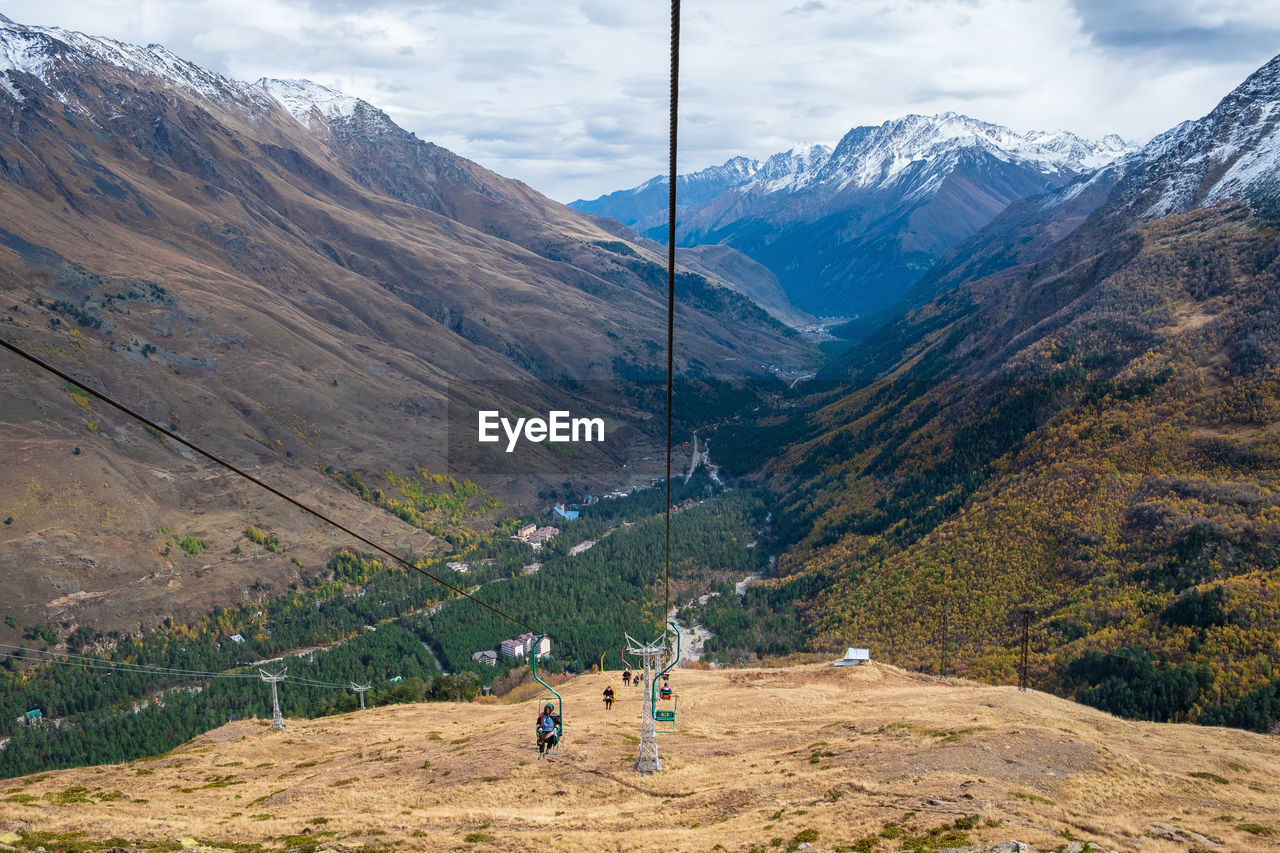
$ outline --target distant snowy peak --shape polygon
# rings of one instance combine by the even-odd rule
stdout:
[[[740,186],[752,180],[760,168],[759,161],[738,156],[726,161],[723,165],[710,167],[691,174],[678,176],[678,186],[707,186],[716,185],[726,187]],[[667,177],[655,178],[665,186]]]
[[[805,183],[831,158],[832,148],[820,144],[804,143],[785,152],[773,155],[767,159],[754,176],[754,182],[760,184],[763,189],[770,192],[797,188]]]
[[[288,80],[261,78],[254,84],[276,100],[301,123],[309,127],[316,111],[327,120],[353,117],[359,105],[365,102],[309,80]]]
[[[171,85],[213,101],[259,102],[257,93],[245,84],[228,79],[177,56],[161,45],[155,44],[144,47],[54,27],[26,26],[4,18],[0,22],[0,69],[6,81],[5,88],[17,96],[13,83],[13,72],[31,74],[58,91],[56,76],[61,71],[70,70],[79,64],[89,62],[105,63],[133,74],[155,77]]]
[[[710,193],[714,194],[739,187],[761,187],[769,191],[793,188],[807,181],[830,157],[832,149],[820,144],[804,143],[787,151],[773,155],[763,162],[742,156],[733,157],[721,165],[677,176],[677,186],[682,203],[698,200]],[[667,176],[659,175],[631,190],[635,195],[667,186]]]
[[[1008,128],[951,112],[933,116],[910,115],[873,127],[855,127],[841,141],[817,177],[819,181],[839,186],[874,187],[890,184],[915,163],[950,162],[956,152],[971,149],[985,151],[997,158],[1052,175],[1074,174],[1099,168],[1134,148],[1112,133],[1100,141],[1089,140],[1065,131],[1046,132],[1036,131],[1023,135]]]
[[[726,161],[723,165],[709,167],[698,171],[677,176],[677,193],[681,204],[685,205],[705,202],[723,193],[751,182],[761,167],[759,161],[739,156]],[[649,197],[667,196],[668,176],[658,175],[629,190],[618,191],[615,196]],[[579,201],[573,205],[581,205],[583,209],[591,210],[591,203]]]
[[[1086,139],[1066,131],[1045,132],[1033,131],[1024,136],[1024,144],[1020,150],[1025,151],[1029,158],[1057,165],[1077,171],[1091,171],[1102,167],[1135,150],[1137,146],[1127,142],[1116,134],[1109,134],[1097,141]]]
[[[923,166],[939,178],[954,165],[961,151],[984,151],[999,160],[1013,162],[1061,181],[1102,167],[1137,148],[1114,133],[1094,141],[1066,131],[1018,133],[1011,129],[951,112],[933,116],[909,115],[876,125],[852,128],[833,149],[825,145],[806,143],[760,161],[736,156],[722,165],[678,176],[678,195],[683,204],[697,203],[727,190],[760,194],[797,191],[823,186],[829,189],[887,187],[914,165],[917,176]],[[660,175],[629,191],[637,195],[667,187],[667,178]],[[936,188],[938,179],[928,183]]]
[[[758,161],[739,156],[732,158],[722,166],[706,170],[705,173],[718,174],[728,180],[749,180],[759,168]]]

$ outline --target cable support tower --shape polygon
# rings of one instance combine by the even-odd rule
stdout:
[[[665,633],[661,642],[643,643],[634,639],[629,635],[625,635],[629,653],[640,658],[642,662],[641,674],[643,694],[641,735],[635,767],[638,773],[647,776],[662,770],[662,763],[660,758],[654,716],[652,684],[656,665],[666,653]]]
[[[284,731],[285,727],[278,699],[277,683],[287,678],[287,667],[279,673],[275,674],[268,673],[264,670],[259,670],[262,680],[271,683],[273,708],[273,720],[270,728],[273,730]]]

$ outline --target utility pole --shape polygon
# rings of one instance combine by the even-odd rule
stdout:
[[[949,617],[954,595],[952,588],[955,574],[955,560],[954,555],[948,563],[943,575],[943,589],[941,597],[941,641],[939,671],[939,676],[946,677],[948,672],[949,642]]]
[[[268,673],[264,670],[260,669],[261,678],[271,684],[273,705],[273,719],[270,729],[281,731],[285,730],[285,726],[280,709],[278,697],[277,683],[286,679],[287,667],[279,673],[273,674]]]
[[[1029,655],[1029,635],[1030,613],[1028,610],[1024,609],[1022,613],[1022,627],[1021,648],[1019,672],[1019,688],[1022,692],[1027,690],[1027,675]]]
[[[635,640],[629,635],[625,635],[629,653],[642,659],[643,696],[641,736],[635,768],[642,775],[651,775],[662,770],[655,727],[652,693],[651,688],[655,663],[661,660],[666,650],[665,633],[662,643],[643,644]]]
[[[362,685],[358,685],[353,682],[349,684],[353,690],[359,694],[360,704],[360,709],[365,711],[365,703],[364,692],[371,688],[371,684]]]
[[[948,665],[949,623],[949,606],[945,604],[942,614],[941,662],[940,665],[940,675],[944,677],[947,675]]]

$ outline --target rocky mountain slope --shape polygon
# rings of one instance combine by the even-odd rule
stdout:
[[[1059,187],[1131,149],[1115,135],[1095,143],[1066,132],[1017,134],[1012,130],[953,113],[929,117],[912,114],[874,127],[854,127],[833,149],[808,144],[760,162],[741,158],[678,179],[677,238],[681,245],[715,243],[733,246],[773,270],[793,302],[811,313],[842,315],[873,312],[895,302],[951,245],[977,231],[1015,200]],[[658,177],[636,188],[573,204],[576,209],[612,217],[655,239],[666,239],[665,178]]]
[[[658,736],[663,772],[644,778],[634,772],[640,699],[636,688],[623,688],[611,712],[599,702],[607,675],[585,675],[563,685],[566,733],[559,755],[539,761],[532,741],[534,703],[394,706],[311,721],[287,720],[287,731],[273,732],[265,720],[233,722],[157,759],[7,780],[0,842],[22,850],[75,843],[80,850],[236,850],[250,844],[294,850],[442,849],[669,850],[895,850],[899,849],[1052,850],[1263,850],[1279,830],[1275,818],[1280,751],[1273,738],[1242,732],[1129,722],[1043,694],[923,676],[873,664],[842,669],[821,665],[762,670],[676,670],[677,732]]]
[[[663,258],[510,180],[403,131],[374,106],[304,82],[227,80],[154,46],[140,47],[62,30],[0,20],[0,334],[18,345],[220,455],[358,524],[374,522],[333,475],[363,472],[377,485],[387,470],[450,493],[466,473],[449,441],[449,406],[599,407],[618,424],[644,425],[653,415],[620,390],[620,378],[656,371],[666,321]],[[0,456],[13,462],[0,469],[0,596],[21,625],[57,620],[72,626],[87,620],[132,631],[191,605],[197,610],[272,584],[277,592],[323,563],[336,544],[330,531],[277,505],[194,456],[184,457],[134,422],[6,353],[0,361]],[[794,334],[727,287],[704,264],[704,275],[682,274],[678,368],[705,377],[744,377],[767,363],[804,362],[812,357]],[[494,478],[463,514],[473,521],[489,512],[486,496],[519,506],[543,486],[514,469]],[[380,512],[375,533],[409,554],[433,547],[432,537]],[[255,550],[243,532],[252,525],[288,540],[292,553]],[[625,461],[585,450],[580,461],[616,479]],[[205,541],[222,559],[197,559],[176,549],[185,539]]]

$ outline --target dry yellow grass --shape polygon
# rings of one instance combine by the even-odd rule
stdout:
[[[917,833],[976,814],[970,845],[1017,839],[1043,850],[1061,848],[1069,837],[1124,851],[1276,849],[1264,829],[1280,832],[1280,740],[1233,730],[1128,722],[1048,695],[917,675],[878,665],[844,668],[815,665],[773,670],[684,670],[676,672],[679,732],[659,736],[664,772],[643,778],[634,771],[641,691],[623,687],[611,713],[600,700],[605,675],[586,675],[564,685],[566,734],[560,755],[539,762],[531,733],[535,704],[428,704],[382,708],[312,721],[289,720],[286,732],[272,732],[265,721],[233,722],[157,759],[50,773],[0,783],[0,840],[12,829],[144,842],[180,839],[203,848],[252,842],[270,849],[310,849],[650,851],[785,849],[803,830],[817,830],[813,850],[833,850],[898,824]],[[881,837],[875,850],[898,850],[902,842]],[[1180,831],[1186,842],[1158,836]]]

